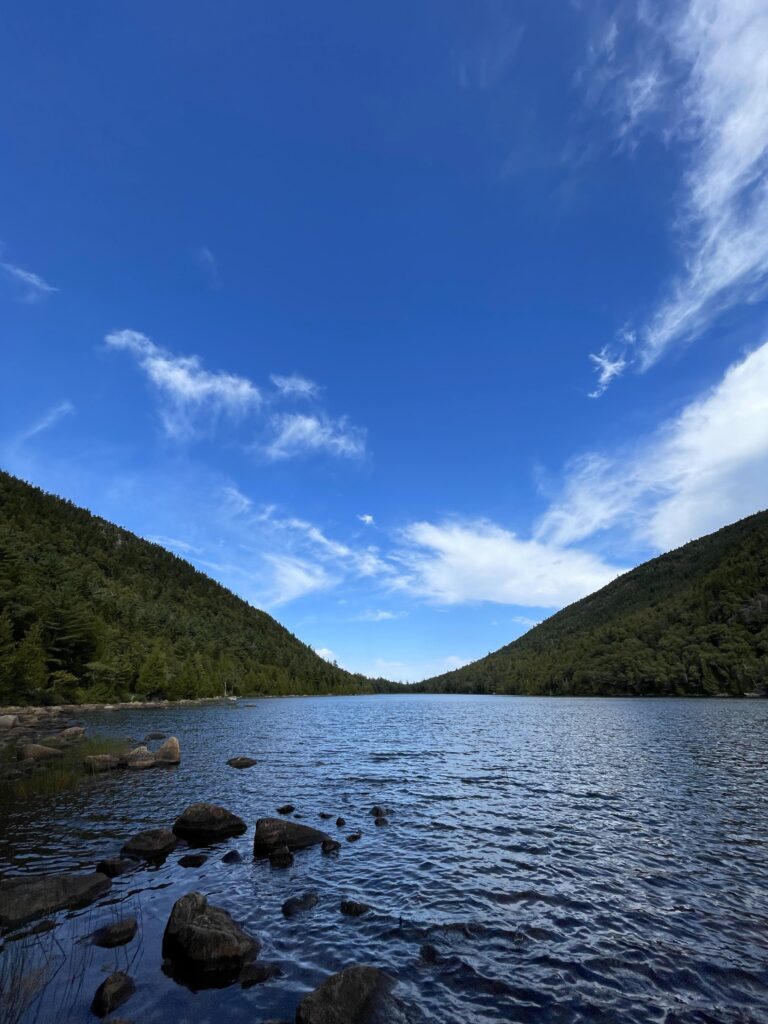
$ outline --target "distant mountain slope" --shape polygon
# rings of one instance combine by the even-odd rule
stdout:
[[[644,564],[586,598],[562,610],[509,645],[472,664],[419,684],[418,690],[438,692],[493,692],[527,694],[646,694],[669,695],[726,693],[735,695],[765,687],[768,682],[768,512],[761,512]]]
[[[137,694],[172,698],[222,695],[224,684],[239,693],[353,693],[388,687],[330,665],[267,614],[257,610],[177,556],[72,504],[0,471],[0,703],[48,703],[111,700]]]

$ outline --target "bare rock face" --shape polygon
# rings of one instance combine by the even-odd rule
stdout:
[[[33,743],[22,745],[17,751],[17,760],[26,760],[28,759],[37,761],[61,757],[62,751],[52,747]]]
[[[103,1018],[125,1002],[135,991],[135,984],[131,978],[123,972],[118,971],[109,976],[98,989],[94,997],[91,1007],[92,1012],[98,1017]]]
[[[289,820],[272,818],[257,819],[254,841],[254,856],[267,857],[277,849],[284,846],[293,851],[321,844],[330,838],[326,833],[312,827]]]
[[[167,764],[170,765],[180,764],[181,756],[179,740],[172,736],[167,739],[156,752],[154,756],[157,763],[161,765]]]
[[[97,872],[83,875],[33,875],[7,878],[0,882],[0,927],[14,927],[65,908],[76,908],[86,906],[110,890],[112,882],[103,874]]]
[[[173,975],[191,979],[197,987],[226,984],[235,981],[248,960],[257,955],[260,947],[258,942],[246,934],[227,912],[220,908],[209,905],[205,896],[197,892],[191,892],[179,899],[173,907],[163,938],[163,956],[169,959]]]
[[[296,1024],[363,1024],[375,1008],[378,1001],[386,995],[393,985],[393,980],[378,968],[360,965],[349,967],[332,976],[301,1001],[296,1013]]]
[[[175,835],[168,829],[161,828],[142,831],[130,839],[124,846],[122,852],[127,855],[149,860],[161,859],[168,855],[176,846],[178,841]]]
[[[173,830],[176,835],[191,842],[207,843],[243,834],[247,829],[247,825],[241,818],[224,808],[214,804],[199,802],[188,806],[174,823]]]

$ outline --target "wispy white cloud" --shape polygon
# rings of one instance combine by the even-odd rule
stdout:
[[[631,37],[639,41],[631,55],[617,49],[614,30],[612,46],[595,50],[589,81],[597,84],[617,118],[619,138],[636,140],[638,130],[651,130],[679,148],[685,167],[673,225],[679,249],[680,269],[664,287],[661,299],[637,329],[637,348],[619,345],[610,355],[611,364],[622,360],[646,371],[672,346],[690,342],[709,329],[726,310],[763,298],[768,290],[768,8],[763,0],[686,0],[658,8],[638,2]]]
[[[263,449],[271,460],[282,460],[310,453],[324,452],[331,455],[349,458],[361,458],[365,451],[365,431],[350,424],[345,417],[334,419],[324,416],[291,413],[275,415],[272,419],[273,435]]]
[[[265,559],[273,571],[270,587],[270,592],[267,596],[267,603],[272,606],[280,606],[315,592],[328,589],[336,585],[338,580],[322,566],[297,557],[283,554],[266,554]]]
[[[612,381],[623,373],[627,364],[625,356],[612,354],[607,345],[596,354],[590,354],[590,359],[593,363],[598,377],[597,384],[593,391],[589,393],[589,397],[598,398],[606,391]]]
[[[567,475],[562,495],[542,517],[535,538],[545,544],[570,545],[615,528],[662,552],[768,506],[768,342],[729,368],[719,384],[687,405],[680,414],[643,442],[626,451],[588,454],[574,461]]]
[[[275,387],[282,396],[287,397],[312,398],[317,396],[320,390],[318,385],[314,382],[304,377],[295,374],[286,376],[276,375],[272,375],[270,379]]]
[[[211,289],[217,290],[221,288],[221,279],[218,260],[212,251],[206,245],[201,245],[195,251],[194,255],[198,265],[204,270],[208,284]]]
[[[56,292],[60,289],[50,285],[37,274],[23,269],[13,264],[6,262],[0,262],[0,272],[18,289],[17,294],[20,301],[31,303],[36,302],[51,294]]]
[[[362,612],[356,617],[356,621],[374,622],[393,621],[405,617],[402,611],[396,611],[380,609],[375,609]]]
[[[336,655],[334,651],[326,647],[315,648],[315,653],[325,660],[331,663],[336,663],[337,661]]]
[[[597,556],[581,550],[519,537],[496,524],[484,520],[413,523],[403,531],[404,546],[397,556],[405,571],[392,585],[441,604],[484,602],[542,607],[558,607],[571,602],[603,586],[623,571],[622,567],[605,563]]]
[[[73,414],[75,409],[72,403],[68,401],[62,401],[53,407],[20,436],[19,441],[27,440],[49,429],[62,419]]]
[[[374,525],[375,520],[373,515],[369,514],[360,514],[356,517],[365,525],[370,526]]]
[[[162,535],[152,535],[145,538],[151,542],[157,544],[165,548],[181,552],[183,554],[202,554],[202,549],[185,541],[175,538]]]
[[[192,436],[199,427],[200,418],[204,415],[208,423],[220,413],[239,417],[261,404],[261,392],[246,378],[224,372],[213,373],[203,369],[197,356],[176,356],[154,344],[147,336],[132,330],[117,330],[107,335],[105,340],[108,347],[127,351],[132,354],[165,401],[161,408],[161,417],[166,435],[177,439]]]

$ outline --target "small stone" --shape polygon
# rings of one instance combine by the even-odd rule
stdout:
[[[351,833],[346,836],[347,841],[351,843],[359,841],[362,836],[362,831],[356,831],[358,832]]]
[[[247,825],[241,818],[224,808],[214,804],[198,802],[188,806],[174,823],[173,830],[176,835],[192,842],[205,843],[240,835],[247,831]]]
[[[385,826],[389,825],[388,819],[384,816],[380,816],[375,818],[374,824],[377,826]]]
[[[311,890],[300,896],[290,898],[283,903],[282,912],[285,917],[289,918],[313,908],[318,903],[318,896],[316,892]]]
[[[326,812],[319,812],[319,817],[324,820],[329,820],[332,816],[330,813]]]
[[[256,857],[269,856],[277,847],[286,846],[293,851],[307,848],[315,845],[319,845],[326,839],[330,838],[327,834],[310,826],[281,818],[262,818],[257,820],[254,838],[253,852]]]
[[[129,917],[101,928],[92,934],[92,943],[103,948],[114,948],[129,943],[137,933],[138,927],[135,917]]]
[[[371,908],[368,904],[352,900],[342,900],[340,904],[340,910],[342,914],[349,916],[361,916],[368,912]]]
[[[379,805],[375,805],[370,812],[373,817],[384,817],[387,812],[383,807]]]
[[[271,866],[275,868],[288,868],[292,866],[294,862],[294,857],[290,850],[287,846],[281,846],[271,852],[269,858]]]
[[[179,865],[185,868],[194,868],[201,867],[207,861],[208,856],[204,854],[186,854],[179,859]]]
[[[229,759],[226,763],[230,766],[237,769],[246,769],[255,765],[258,763],[255,759],[245,756],[238,756]]]
[[[336,826],[340,828],[342,828],[346,825],[346,821],[347,820],[340,816],[336,818]]]
[[[286,815],[293,813],[295,809],[294,805],[289,803],[283,805],[277,809],[277,813],[281,814]]]
[[[242,862],[243,858],[238,850],[229,850],[222,858],[222,862],[227,864],[240,863]]]
[[[243,988],[247,989],[270,980],[274,978],[282,976],[283,972],[277,965],[268,963],[253,963],[245,966],[239,976],[238,980]]]
[[[322,853],[327,855],[335,853],[339,851],[341,847],[341,843],[335,840],[328,838],[322,842]]]
[[[98,989],[94,997],[91,1007],[92,1012],[99,1017],[104,1017],[129,999],[136,989],[133,981],[125,972],[118,971],[109,976]]]

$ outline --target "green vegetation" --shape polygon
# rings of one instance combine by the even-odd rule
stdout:
[[[416,687],[418,691],[566,695],[739,695],[752,691],[764,691],[768,682],[768,512],[760,513],[639,566],[594,594],[562,610],[509,645],[464,668],[430,679]]]
[[[225,683],[230,694],[311,694],[372,692],[393,687],[382,680],[372,681],[329,664],[267,614],[251,606],[182,559],[70,503],[0,472],[0,704],[58,704],[156,698],[179,699],[222,695]]]
[[[86,739],[61,747],[61,757],[40,760],[27,769],[19,779],[0,773],[0,809],[4,802],[16,803],[22,800],[26,801],[38,796],[51,796],[73,787],[82,779],[94,773],[85,766],[84,759],[89,755],[126,753],[128,749],[127,741],[104,737],[96,737]],[[0,767],[12,767],[15,762],[15,747],[7,746],[0,756]]]

